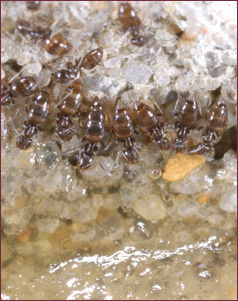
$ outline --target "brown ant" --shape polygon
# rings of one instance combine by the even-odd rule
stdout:
[[[171,146],[174,150],[178,152],[182,151],[186,149],[187,137],[190,130],[194,128],[197,123],[200,114],[199,113],[199,108],[197,102],[194,98],[192,98],[186,100],[178,105],[179,98],[175,106],[174,114],[177,118],[179,120],[175,123],[175,127],[178,128],[177,134],[177,138],[174,139]]]
[[[157,145],[161,150],[167,150],[169,147],[169,142],[167,138],[165,137],[163,124],[159,122],[159,120],[158,116],[162,115],[162,111],[160,111],[157,115],[156,111],[147,105],[141,102],[136,102],[134,108],[135,113],[137,121],[142,129],[143,132],[149,137],[151,141]]]
[[[139,18],[136,16],[136,12],[135,11],[129,3],[123,3],[119,5],[118,19],[121,23],[125,31],[129,29],[130,29],[130,33],[132,37],[131,42],[133,45],[138,46],[143,46],[146,42],[146,38],[142,36],[139,36],[139,32],[141,23]]]
[[[92,165],[93,161],[93,157],[98,150],[98,143],[102,144],[102,140],[104,136],[105,129],[104,124],[105,116],[103,110],[102,104],[98,97],[95,97],[86,118],[85,131],[85,135],[84,140],[88,140],[87,141],[83,148],[80,152],[78,158],[77,167],[80,171],[84,171]]]
[[[25,35],[29,34],[31,37],[32,38],[36,40],[39,39],[45,39],[45,38],[50,36],[51,32],[51,31],[48,27],[44,28],[37,26],[30,26],[32,25],[28,22],[20,18],[16,21],[16,25],[17,29],[21,34],[25,36]]]
[[[61,83],[66,83],[72,79],[72,77],[76,77],[79,71],[81,71],[81,67],[89,70],[92,69],[97,66],[100,62],[103,54],[103,50],[100,48],[98,48],[91,51],[85,55],[82,59],[80,57],[79,59],[74,62],[76,63],[68,62],[66,65],[66,69],[61,69],[57,71],[53,74],[52,79],[54,82]]]
[[[36,135],[37,131],[37,129],[46,119],[49,113],[50,107],[51,106],[50,101],[49,93],[45,90],[41,90],[35,95],[29,108],[29,111],[27,108],[28,120],[24,122],[23,130],[23,134],[18,137],[16,141],[16,146],[22,150],[25,150],[32,146],[33,142],[32,137]]]
[[[73,47],[71,43],[69,42],[67,38],[66,38],[60,34],[56,34],[50,38],[49,36],[46,37],[43,42],[42,47],[44,50],[53,55],[63,55],[68,53],[71,51]]]
[[[73,132],[72,128],[73,124],[71,120],[70,121],[70,117],[77,115],[79,112],[80,107],[82,100],[82,85],[80,81],[76,80],[69,85],[64,92],[61,103],[60,103],[58,107],[60,111],[61,112],[57,114],[57,132],[60,138],[65,141],[69,141],[71,140],[73,136]]]
[[[26,1],[26,5],[27,9],[31,10],[35,10],[34,11],[39,9],[40,7],[40,3],[41,5],[40,1]]]
[[[4,85],[1,89],[1,105],[8,105],[13,102],[13,99],[20,96],[21,97],[25,97],[33,95],[38,87],[35,78],[30,76],[26,76],[19,79],[10,84],[10,88],[8,90]]]
[[[218,100],[212,105],[210,109],[207,113],[206,120],[207,118],[205,129],[202,134],[202,138],[203,142],[197,145],[195,149],[189,151],[190,154],[200,154],[204,155],[210,153],[212,149],[212,142],[216,140],[216,137],[219,137],[225,126],[227,126],[228,122],[228,113],[227,106],[224,102],[223,100]]]
[[[134,140],[131,136],[133,135],[134,131],[134,127],[132,123],[132,120],[128,112],[123,106],[121,103],[118,103],[116,107],[114,116],[113,117],[113,126],[114,132],[118,140],[122,141],[124,144],[124,149],[122,152],[122,154],[126,161],[130,164],[135,164],[138,160],[138,156],[139,156],[136,145],[135,146]]]

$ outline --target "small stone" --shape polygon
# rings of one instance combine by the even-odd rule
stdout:
[[[200,204],[204,204],[208,202],[209,200],[210,202],[211,196],[210,194],[204,194],[198,197],[198,201]]]
[[[219,66],[221,67],[213,68],[211,69],[209,73],[211,77],[216,78],[222,75],[223,74],[225,74],[226,70],[226,66]]]
[[[34,146],[32,146],[32,147],[24,151],[23,150],[19,150],[19,151],[15,158],[16,160],[15,164],[16,168],[23,169],[28,169],[34,166],[35,165],[35,161],[36,155],[34,151]]]
[[[17,236],[18,240],[22,243],[28,242],[29,241],[31,237],[32,231],[30,228],[25,228],[27,229],[23,230],[21,234]]]
[[[90,1],[89,3],[92,10],[100,10],[104,9],[105,5],[105,1]]]
[[[142,198],[133,204],[133,209],[140,215],[147,220],[154,221],[158,221],[164,219],[166,215],[166,209],[163,204],[161,200],[158,196],[154,195],[149,195],[146,199]]]
[[[234,186],[231,190],[222,197],[220,204],[220,208],[224,210],[224,211],[231,212],[237,212],[237,186]]]
[[[224,300],[236,300],[237,298],[237,285],[233,285],[229,287],[227,287],[225,288],[222,293],[222,298],[223,296]],[[221,298],[221,296],[220,291],[217,296],[217,299]]]
[[[30,63],[32,64],[28,64],[26,68],[26,69],[29,73],[30,74],[32,75],[37,74],[35,75],[39,74],[42,68],[42,65],[39,63]]]
[[[173,90],[171,90],[166,97],[165,102],[167,104],[169,104],[177,101],[178,97],[178,95],[177,91]]]
[[[218,63],[218,58],[216,54],[216,53],[210,51],[205,54],[205,58],[207,63],[207,67],[210,67],[208,68],[216,66]]]
[[[22,194],[20,195],[18,195],[15,200],[15,208],[18,210],[23,209],[21,208],[27,207],[28,203],[29,205],[30,200],[26,195]]]
[[[123,79],[136,84],[140,84],[144,82],[148,81],[152,74],[152,70],[151,69],[148,65],[141,63],[137,64],[139,63],[135,61],[131,61],[122,69]]]
[[[168,181],[170,181],[170,182],[183,180],[191,171],[204,164],[206,160],[204,156],[196,155],[197,154],[192,155],[178,154],[170,158],[167,163],[165,167],[165,171],[163,175],[163,178]]]
[[[185,218],[189,218],[194,216],[197,215],[198,209],[199,208],[197,203],[193,201],[189,201],[184,203],[178,208],[178,211],[179,215]]]
[[[57,228],[59,225],[59,219],[55,218],[43,218],[38,220],[37,221],[37,227],[39,232],[42,232],[51,233],[55,232]]]
[[[212,224],[218,225],[221,224],[221,223],[223,220],[221,216],[217,214],[213,214],[208,217],[208,221]]]

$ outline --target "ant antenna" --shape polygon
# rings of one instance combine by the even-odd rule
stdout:
[[[180,90],[180,84],[178,80],[178,88],[179,92],[178,90],[178,96],[177,100],[175,104],[174,110],[174,114],[176,114],[178,105],[180,101],[180,93],[181,95]]]
[[[153,102],[155,106],[155,109],[158,110],[158,114],[159,116],[163,114],[163,113],[160,107],[157,103],[153,98],[150,98]]]
[[[11,78],[8,84],[9,84],[17,77],[18,77],[19,74],[26,69],[27,66],[24,66],[18,73]]]

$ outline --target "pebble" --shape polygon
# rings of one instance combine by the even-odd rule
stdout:
[[[211,196],[210,194],[203,194],[198,197],[198,201],[200,204],[204,204],[208,202],[209,200],[210,202]]]
[[[198,210],[199,208],[198,204],[194,201],[190,201],[183,203],[178,209],[178,211],[179,215],[185,218],[189,218],[193,216],[197,215]]]
[[[231,212],[237,212],[237,186],[233,186],[230,191],[223,195],[220,204],[220,208],[224,210],[224,211]]]
[[[164,179],[170,182],[183,180],[191,171],[204,164],[206,160],[204,156],[197,155],[193,155],[177,154],[170,158],[167,163],[165,167],[165,171],[163,175]]]
[[[152,70],[151,69],[148,65],[141,63],[137,64],[139,63],[135,61],[131,61],[123,68],[122,69],[123,79],[135,84],[140,84],[144,82],[148,81],[148,80],[152,74]]]
[[[27,150],[24,151],[20,150],[19,149],[15,157],[15,167],[21,169],[29,169],[35,165],[35,161],[36,155],[34,151],[34,146],[33,146]]]
[[[161,200],[158,196],[154,195],[149,195],[146,199],[142,198],[135,202],[132,207],[139,214],[144,218],[147,220],[152,221],[158,221],[164,219],[166,215],[166,209],[163,204]]]
[[[22,243],[28,242],[29,241],[31,237],[32,231],[30,228],[26,228],[26,229],[22,231],[22,233],[17,236],[18,240]]]

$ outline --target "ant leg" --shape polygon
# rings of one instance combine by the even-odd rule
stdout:
[[[103,151],[105,151],[109,150],[112,145],[115,141],[114,137],[111,137],[106,147],[102,141],[101,144],[103,148]]]
[[[96,169],[98,169],[98,165],[102,168],[109,177],[112,177],[112,174],[104,168],[102,164],[99,162],[97,154],[94,152],[93,151],[95,158],[97,164]]]
[[[178,112],[177,110],[180,99],[179,95],[178,98],[175,104],[174,111],[175,116]],[[180,96],[180,91],[179,94]]]
[[[210,146],[207,146],[202,143],[199,144],[195,147],[197,148],[188,151],[188,154],[200,154],[202,155],[207,153],[208,149],[210,149]]]
[[[134,149],[137,154],[142,160],[143,161],[145,161],[145,159],[138,150],[138,148],[142,149],[142,147],[137,145],[133,145],[136,147]]]
[[[27,104],[25,104],[25,108],[27,115],[29,112],[29,108],[28,110]]]
[[[117,168],[119,165],[119,163],[120,151],[117,152],[117,158],[116,156],[115,162],[113,166],[113,168]]]
[[[157,116],[161,116],[163,113],[160,107],[153,98],[152,100],[154,104],[155,110]]]
[[[102,164],[99,162],[98,163],[100,166],[106,173],[109,177],[112,177],[112,174],[104,168]]]
[[[118,153],[119,155],[120,153],[127,162],[128,162],[128,160],[123,151],[120,149]]]
[[[57,106],[59,106],[67,97],[71,95],[73,91],[71,90],[73,89],[71,89],[67,87],[67,88],[66,87],[65,92],[66,90],[67,89],[68,88],[69,92],[70,93],[68,93],[61,99],[60,100],[58,104],[57,102]]]

